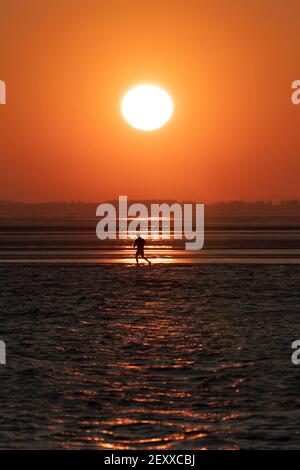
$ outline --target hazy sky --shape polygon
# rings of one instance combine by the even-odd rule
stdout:
[[[132,198],[176,198],[210,202],[218,200],[300,198],[300,106],[291,105],[291,82],[300,78],[299,36],[300,32],[300,2],[296,0],[180,0],[142,2],[133,0],[0,0],[0,79],[7,83],[7,105],[0,107],[0,199],[35,201],[80,199],[99,201],[124,194]],[[120,114],[120,101],[124,93],[134,85],[145,82],[161,85],[173,96],[175,107],[174,116],[167,126],[153,133],[139,132],[128,126]]]

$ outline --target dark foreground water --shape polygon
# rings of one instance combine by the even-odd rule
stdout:
[[[0,448],[53,448],[146,449],[300,448],[300,368],[291,364],[291,342],[300,337],[300,265],[154,265],[150,268],[121,265],[77,265],[73,266],[39,265],[32,266],[0,265],[0,338],[7,343],[7,366],[1,365],[0,412]]]

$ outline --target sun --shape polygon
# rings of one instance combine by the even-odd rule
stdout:
[[[171,117],[174,109],[173,102],[169,94],[164,90],[158,86],[147,84],[143,84],[130,89],[123,98],[121,104],[121,110],[124,118],[133,128],[143,131],[153,131],[159,129],[167,123]]]

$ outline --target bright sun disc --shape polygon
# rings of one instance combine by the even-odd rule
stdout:
[[[165,125],[172,115],[173,111],[173,103],[171,98],[167,92],[157,86],[149,85],[141,85],[135,87],[128,91],[126,95],[122,98],[121,109],[122,113],[126,121],[135,128],[144,131],[152,131],[160,128]]]

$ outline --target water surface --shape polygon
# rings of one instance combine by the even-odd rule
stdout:
[[[1,366],[0,413],[0,448],[135,449],[153,449],[296,448],[300,446],[299,427],[300,422],[299,369],[291,364],[291,342],[299,338],[300,266],[283,264],[187,265],[157,264],[150,268],[124,264],[83,265],[77,264],[0,265],[0,332],[7,345],[7,366]]]

